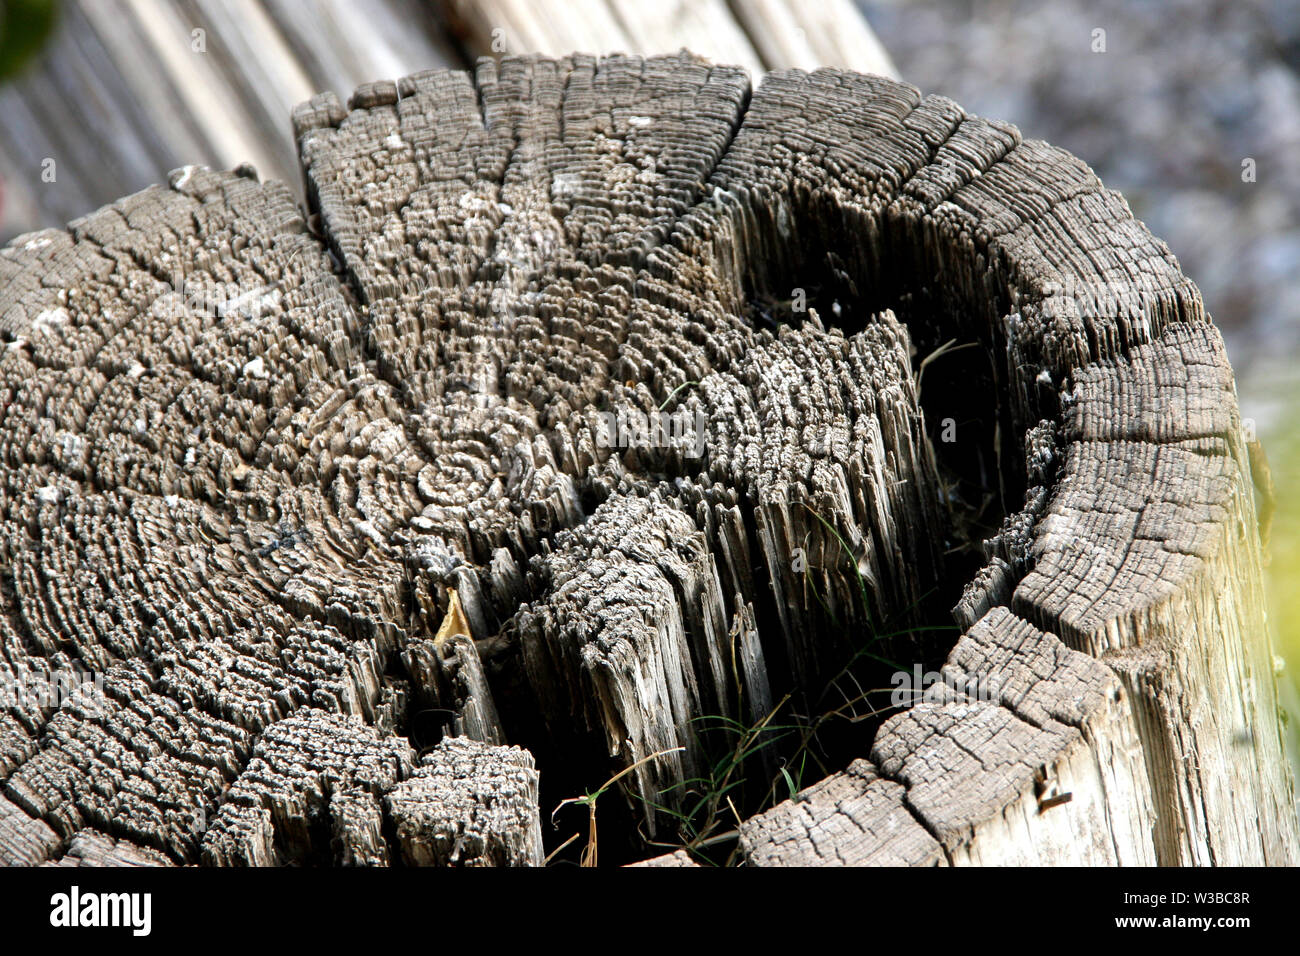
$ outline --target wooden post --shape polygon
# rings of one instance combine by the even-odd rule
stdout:
[[[853,679],[909,690],[902,705],[828,731],[827,766],[767,795],[734,793],[753,812],[731,836],[730,859],[756,865],[815,863],[1283,864],[1300,860],[1292,782],[1281,749],[1248,455],[1223,342],[1172,256],[1078,158],[886,78],[829,70],[769,74],[753,92],[745,72],[681,56],[484,60],[474,75],[437,70],[310,100],[293,114],[310,209],[299,211],[284,185],[193,167],[68,226],[19,237],[0,257],[0,676],[13,690],[0,717],[0,861],[239,863],[539,863],[542,818],[562,799],[629,769],[602,803],[602,860],[655,856],[632,832],[673,846],[688,793],[742,726],[758,742]],[[699,840],[655,863],[710,859]]]

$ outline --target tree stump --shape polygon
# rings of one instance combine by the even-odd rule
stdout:
[[[753,94],[745,72],[680,56],[483,60],[474,75],[437,70],[311,100],[293,114],[310,210],[251,170],[189,169],[67,226],[22,236],[0,254],[0,665],[9,694],[0,724],[0,859],[13,863],[537,863],[569,834],[548,825],[555,806],[627,771],[597,806],[602,861],[692,864],[720,847],[743,864],[1274,864],[1300,861],[1292,780],[1282,754],[1249,459],[1223,342],[1173,257],[1078,158],[896,81],[829,70],[769,74]],[[742,750],[744,774],[717,775]]]

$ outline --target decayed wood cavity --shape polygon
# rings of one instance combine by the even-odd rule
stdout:
[[[886,722],[846,769],[740,828],[747,862],[1275,863],[1298,859],[1291,782],[1281,755],[1245,447],[1223,343],[1175,260],[1077,158],[900,83],[828,70],[771,74],[753,94],[743,71],[681,57],[484,61],[473,76],[440,70],[313,99],[293,115],[311,208],[303,214],[282,185],[195,168],[69,225],[21,237],[0,255],[0,665],[12,685],[68,672],[100,678],[104,690],[54,702],[21,695],[0,717],[0,859],[22,862],[165,858],[173,862],[536,863],[542,858],[538,778],[586,767],[590,786],[641,759],[628,787],[649,831],[663,822],[649,807],[707,758],[697,717],[760,718],[784,692],[808,692],[882,619],[922,620],[934,592],[952,595],[961,629],[937,692]],[[978,571],[945,553],[962,540],[962,502],[981,492],[998,500]],[[950,340],[975,344],[929,366],[917,387],[919,364]],[[937,649],[905,636],[890,651],[919,658]]]

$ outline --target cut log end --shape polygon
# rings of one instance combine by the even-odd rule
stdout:
[[[742,71],[681,56],[506,58],[467,74],[438,70],[311,100],[293,113],[310,204],[305,216],[282,185],[195,167],[60,229],[21,237],[0,254],[0,673],[12,689],[0,720],[0,859],[8,862],[536,866],[569,836],[539,823],[563,799],[596,792],[602,860],[681,864],[1280,863],[1300,860],[1292,784],[1280,747],[1248,454],[1223,343],[1173,258],[1077,158],[899,82],[831,70],[770,74],[755,91]]]

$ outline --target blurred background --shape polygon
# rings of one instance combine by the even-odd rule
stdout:
[[[973,112],[1017,123],[1026,136],[1048,139],[1085,159],[1173,249],[1228,341],[1243,409],[1267,449],[1279,495],[1268,568],[1274,645],[1290,663],[1281,680],[1295,714],[1300,677],[1300,394],[1300,215],[1300,4],[1295,0],[986,0],[338,0],[0,0],[0,243],[38,227],[56,226],[157,181],[177,166],[198,162],[227,169],[250,160],[262,175],[300,186],[288,119],[291,106],[326,88],[345,96],[358,84],[433,67],[465,68],[481,55],[527,52],[667,52],[686,46],[717,61],[742,64],[757,78],[764,70],[825,65],[885,73],[951,97]]]

